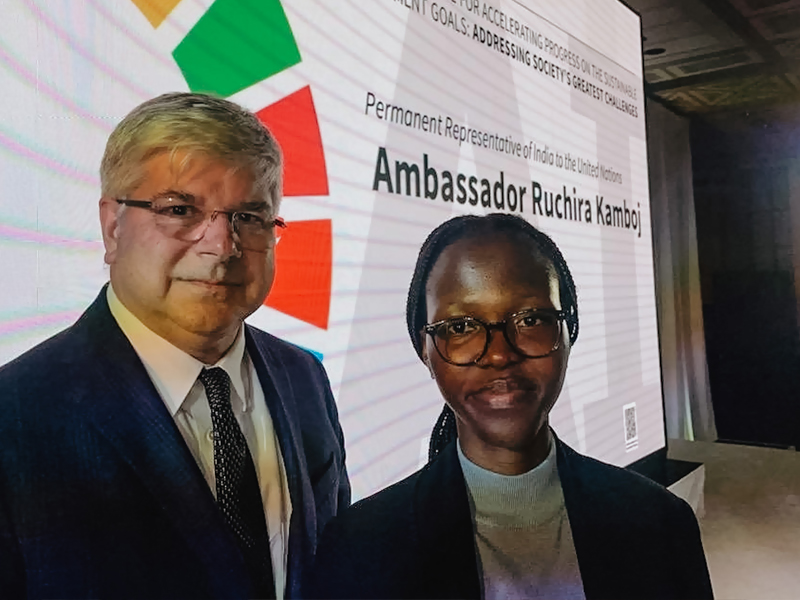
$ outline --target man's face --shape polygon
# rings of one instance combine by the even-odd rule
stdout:
[[[272,248],[262,252],[243,250],[236,244],[226,215],[217,215],[201,238],[191,241],[182,241],[164,233],[156,224],[155,215],[148,210],[136,207],[124,207],[111,198],[103,198],[99,205],[106,253],[105,260],[110,266],[110,277],[114,291],[124,305],[149,328],[182,349],[186,349],[182,339],[202,346],[203,339],[216,340],[234,338],[242,321],[262,304],[272,284],[274,275],[274,256]],[[145,177],[140,186],[128,195],[127,199],[152,200],[168,193],[182,195],[204,210],[236,210],[253,201],[253,177],[248,173],[231,169],[227,163],[207,157],[195,155],[182,167],[184,155],[179,152],[171,156],[168,152],[157,155],[145,162]]]

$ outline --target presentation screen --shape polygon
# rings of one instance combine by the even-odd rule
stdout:
[[[623,466],[664,446],[649,199],[639,16],[616,0],[338,0],[329,3],[316,0],[6,0],[0,34],[1,93],[0,98],[0,252],[4,278],[0,291],[0,362],[7,362],[75,321],[108,279],[98,221],[99,165],[106,140],[115,124],[138,103],[167,91],[204,91],[228,98],[254,111],[276,136],[286,157],[281,214],[289,225],[276,250],[277,274],[272,293],[248,321],[318,355],[330,377],[346,438],[347,460],[356,499],[393,483],[425,463],[429,433],[442,407],[441,395],[408,339],[404,317],[407,289],[420,245],[434,227],[455,215],[497,212],[519,215],[551,235],[565,255],[578,287],[581,334],[572,352],[566,382],[550,419],[556,433],[581,452]]]

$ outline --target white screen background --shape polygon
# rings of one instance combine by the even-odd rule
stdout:
[[[441,395],[414,352],[405,329],[405,297],[418,250],[428,233],[439,223],[457,214],[495,212],[479,206],[388,192],[384,183],[373,189],[379,147],[384,148],[393,178],[395,160],[422,166],[424,154],[435,169],[495,180],[527,188],[522,215],[555,238],[573,272],[579,295],[580,337],[572,352],[566,383],[550,419],[555,431],[577,450],[622,466],[664,446],[649,204],[639,17],[615,0],[446,2],[284,0],[283,7],[302,61],[229,97],[256,111],[310,85],[324,151],[329,190],[327,195],[285,197],[281,214],[289,221],[330,220],[333,234],[330,309],[327,327],[316,326],[264,305],[248,321],[322,355],[335,393],[346,438],[349,469],[356,499],[413,472],[424,460],[429,432],[441,408]],[[97,215],[99,184],[97,171],[106,139],[116,123],[137,104],[162,92],[189,89],[171,53],[212,6],[211,0],[182,0],[156,28],[132,1],[1,0],[5,25],[0,33],[0,253],[5,278],[0,290],[0,363],[6,362],[75,321],[107,279]],[[511,139],[516,143],[601,164],[619,174],[620,181],[607,180],[382,119],[367,104],[368,93],[383,102]],[[547,191],[589,199],[592,223],[533,214],[531,194],[534,181]],[[557,67],[555,78],[472,37],[478,27]],[[596,196],[611,204],[640,210],[641,231],[597,223]],[[636,402],[639,446],[627,450],[621,408]],[[592,83],[602,96],[599,100],[563,80],[567,73]],[[548,39],[580,58],[575,67],[549,52]],[[608,103],[608,93],[635,108],[635,116]],[[536,34],[525,39],[513,33],[515,21]],[[580,59],[602,71],[600,79],[582,70]],[[456,27],[432,17],[444,14]]]

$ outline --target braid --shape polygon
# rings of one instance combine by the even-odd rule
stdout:
[[[440,452],[451,442],[457,438],[456,418],[455,414],[449,406],[445,404],[442,411],[435,424],[430,438],[428,456],[428,463],[437,457]]]
[[[453,218],[441,224],[427,237],[420,250],[408,292],[406,311],[408,333],[414,348],[421,359],[422,353],[422,329],[427,322],[425,299],[425,288],[431,269],[445,248],[461,239],[487,233],[519,233],[531,239],[542,255],[552,263],[558,277],[560,298],[571,345],[578,339],[579,325],[576,287],[569,268],[560,250],[552,239],[521,217],[498,212],[483,216],[466,215]],[[446,445],[457,437],[455,414],[446,404],[432,431],[429,449],[429,461],[433,459]]]

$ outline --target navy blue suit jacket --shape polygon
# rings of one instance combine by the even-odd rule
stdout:
[[[447,446],[433,462],[402,481],[350,507],[329,523],[319,546],[316,567],[310,571],[305,595],[315,598],[481,598],[482,593],[466,486],[454,443]],[[663,488],[640,475],[582,456],[557,440],[557,464],[586,599],[709,599],[713,595],[697,522],[689,505]]]
[[[0,369],[0,597],[209,598],[241,598],[253,595],[242,557],[202,474],[137,355],[109,311],[104,290],[76,323]],[[299,596],[301,576],[310,563],[325,523],[350,501],[342,434],[327,377],[320,363],[307,352],[246,325],[246,346],[262,385],[284,459],[293,509],[290,525],[287,597]]]

